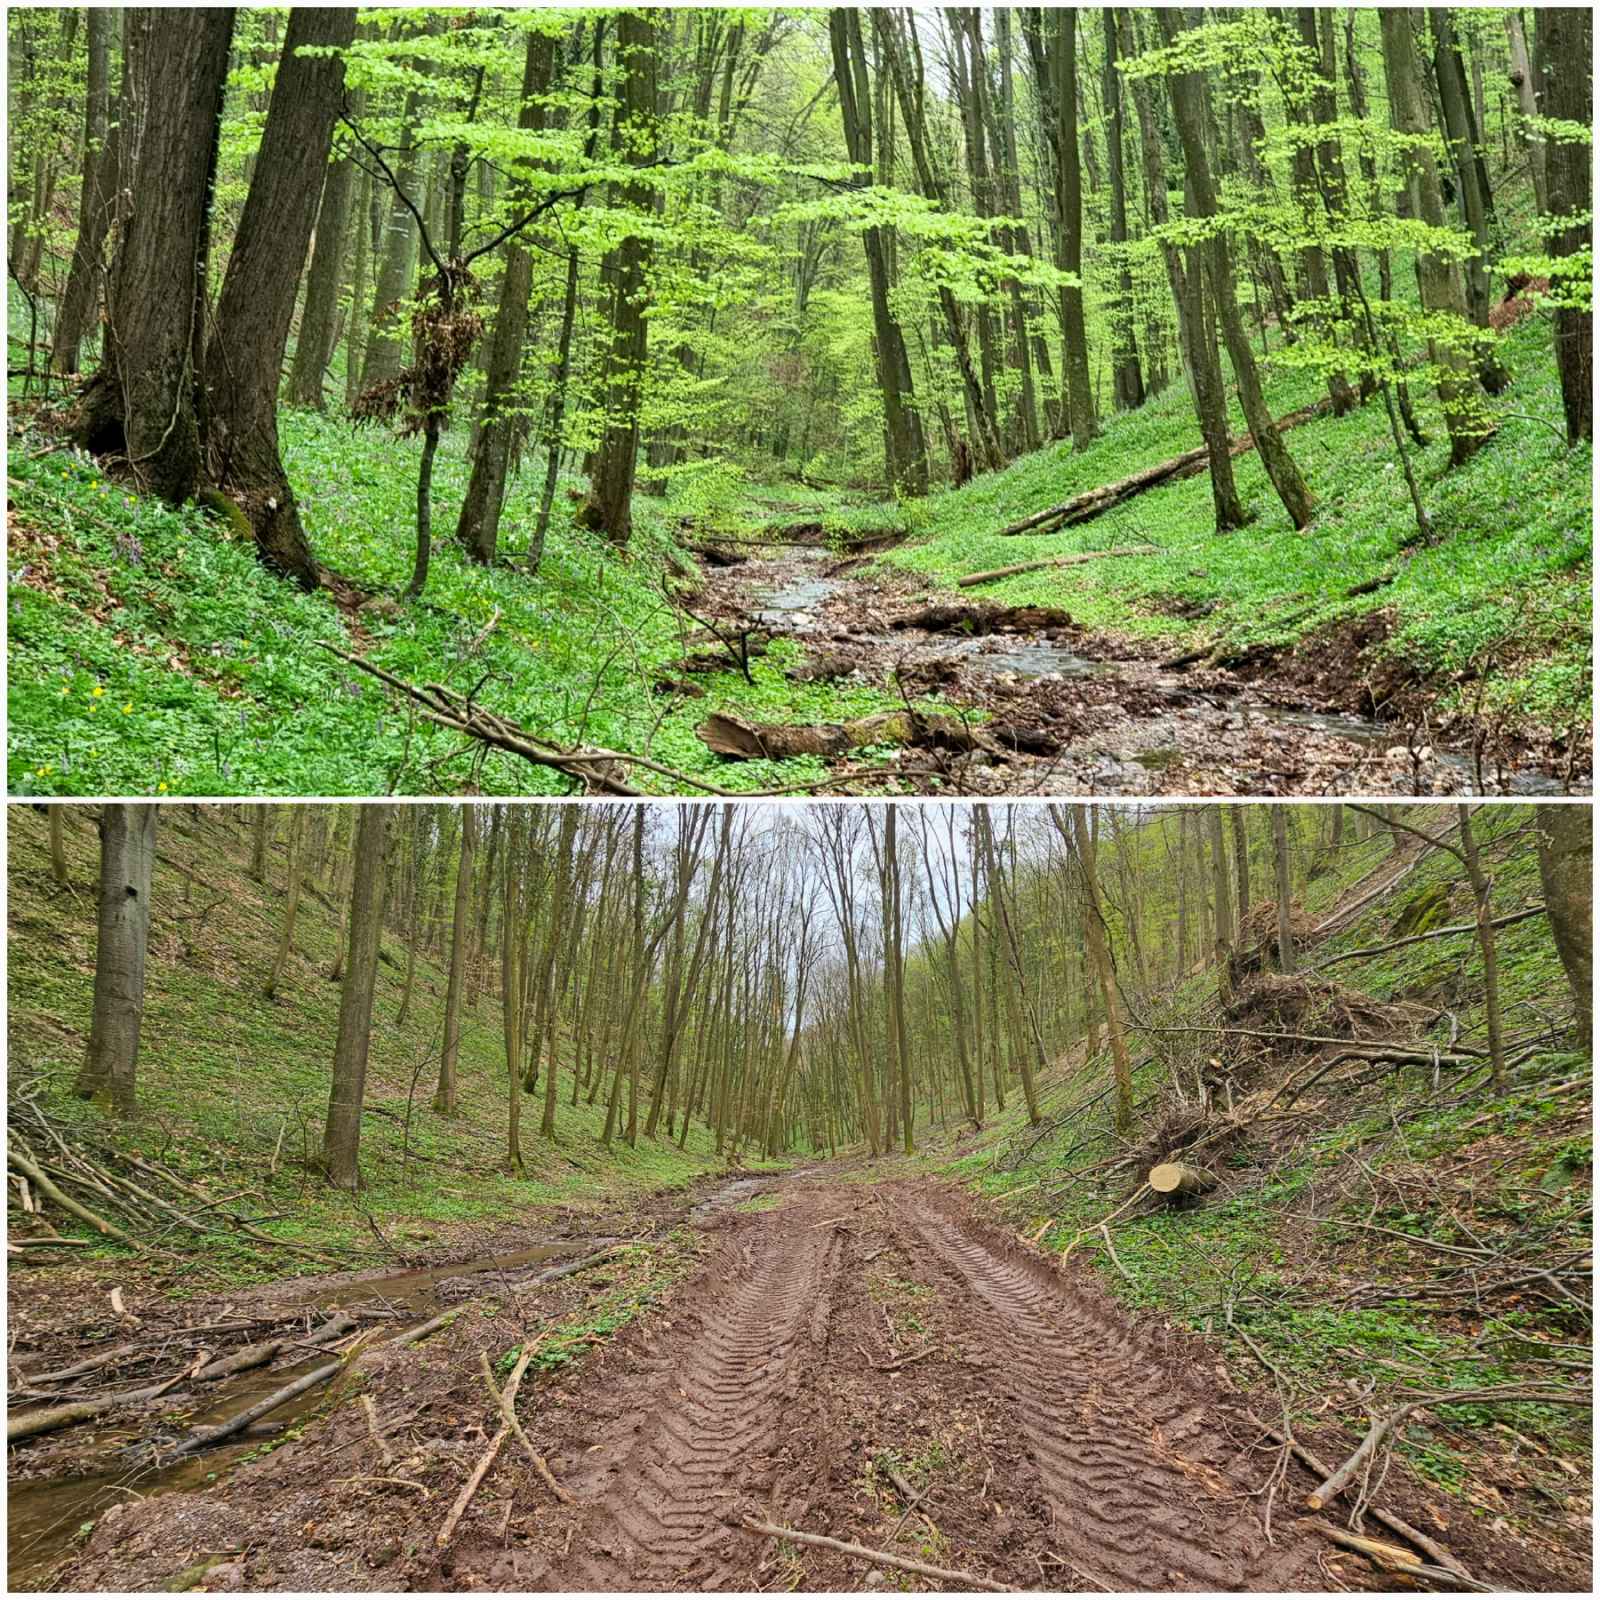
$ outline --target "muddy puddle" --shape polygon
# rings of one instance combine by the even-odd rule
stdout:
[[[328,1393],[322,1385],[287,1403],[237,1439],[163,1467],[150,1464],[148,1446],[169,1447],[193,1429],[223,1422],[329,1358],[319,1349],[297,1364],[271,1367],[244,1374],[206,1394],[204,1406],[184,1414],[181,1426],[161,1428],[159,1408],[129,1416],[78,1436],[98,1447],[107,1465],[94,1473],[23,1478],[7,1474],[8,1586],[13,1592],[39,1589],[95,1519],[111,1507],[175,1493],[203,1491],[243,1460],[318,1410]],[[544,1242],[516,1252],[358,1280],[314,1292],[301,1303],[318,1311],[364,1307],[393,1313],[393,1333],[435,1314],[470,1292],[462,1281],[574,1256],[610,1241],[596,1238],[580,1246],[571,1241]]]
[[[762,1193],[770,1186],[771,1179],[759,1177],[745,1177],[730,1181],[700,1199],[688,1212],[690,1223],[703,1224],[737,1205]]]

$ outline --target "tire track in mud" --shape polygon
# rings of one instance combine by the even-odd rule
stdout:
[[[1043,1480],[1063,1549],[1088,1575],[1114,1590],[1281,1590],[1324,1586],[1300,1536],[1280,1525],[1267,1545],[1248,1487],[1229,1480],[1226,1464],[1237,1448],[1209,1424],[1204,1400],[1175,1386],[1119,1319],[1108,1317],[1036,1259],[989,1246],[919,1196],[900,1194],[891,1202],[908,1232],[926,1250],[926,1260],[977,1298],[991,1313],[980,1330],[1013,1388],[1029,1449]]]
[[[653,1401],[633,1439],[602,1446],[568,1487],[589,1505],[568,1557],[553,1564],[540,1588],[594,1592],[726,1586],[733,1570],[716,1548],[728,1541],[747,1554],[749,1542],[721,1521],[730,1508],[758,1486],[761,1460],[775,1450],[780,1426],[791,1418],[809,1353],[824,1337],[838,1264],[839,1234],[817,1229],[812,1207],[796,1206],[763,1219],[764,1225],[724,1247],[706,1268],[670,1341],[672,1356],[660,1357]]]

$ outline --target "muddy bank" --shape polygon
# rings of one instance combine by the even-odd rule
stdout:
[[[854,681],[938,698],[956,713],[979,712],[996,730],[993,748],[962,755],[910,750],[891,759],[910,782],[980,795],[1093,793],[1110,795],[1553,794],[1587,791],[1592,750],[1531,741],[1461,716],[1441,721],[1436,704],[1440,691],[1376,651],[1392,624],[1380,613],[1305,642],[1291,651],[1254,651],[1220,661],[1206,654],[1172,655],[1174,646],[1084,629],[1063,612],[994,627],[989,602],[931,592],[913,575],[805,548],[777,552],[760,548],[735,566],[706,569],[696,607],[726,625],[797,640],[807,652],[795,676],[814,681]]]

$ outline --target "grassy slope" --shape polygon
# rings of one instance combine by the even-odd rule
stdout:
[[[1059,604],[1088,626],[1197,643],[1290,644],[1339,619],[1392,607],[1399,623],[1389,647],[1429,675],[1448,680],[1493,664],[1483,707],[1560,730],[1588,723],[1590,690],[1591,450],[1568,450],[1551,426],[1562,414],[1547,317],[1535,314],[1516,326],[1502,348],[1515,377],[1498,434],[1463,470],[1447,473],[1448,447],[1434,397],[1413,384],[1413,396],[1433,442],[1415,463],[1438,538],[1430,548],[1401,554],[1416,529],[1382,405],[1376,400],[1343,419],[1322,418],[1285,436],[1321,504],[1305,532],[1293,529],[1253,453],[1235,460],[1240,493],[1256,518],[1248,529],[1220,539],[1214,536],[1209,475],[1202,474],[1146,493],[1095,522],[1045,537],[1002,538],[997,531],[1018,518],[1195,446],[1189,396],[1180,382],[1138,412],[1110,420],[1102,437],[1081,456],[1057,444],[919,508],[919,539],[884,559],[941,581],[1038,557],[1149,541],[1164,554],[1018,576],[982,588],[983,595],[1006,602]],[[1314,376],[1286,371],[1269,383],[1269,399],[1279,416],[1320,396]],[[1175,603],[1220,600],[1205,620],[1184,622],[1170,615]],[[1395,581],[1369,595],[1344,599],[1349,589],[1393,572]],[[1245,431],[1235,403],[1234,432]]]
[[[1511,1245],[1517,1261],[1588,1247],[1592,1108],[1590,1057],[1552,1048],[1516,1070],[1503,1096],[1482,1086],[1455,1105],[1448,1076],[1440,1096],[1429,1096],[1427,1069],[1409,1069],[1355,1099],[1328,1095],[1293,1140],[1239,1148],[1224,1191],[1195,1209],[1135,1217],[1115,1224],[1116,1265],[1095,1234],[1076,1246],[1119,1298],[1223,1341],[1236,1376],[1275,1415],[1273,1387],[1221,1309],[1236,1294],[1235,1320],[1307,1396],[1334,1396],[1327,1414],[1363,1432],[1365,1413],[1340,1386],[1348,1376],[1376,1377],[1380,1399],[1404,1381],[1458,1388],[1512,1380],[1519,1338],[1587,1343],[1583,1320],[1557,1316],[1536,1297],[1497,1302],[1489,1320],[1464,1309],[1396,1299],[1345,1310],[1340,1298],[1361,1284],[1420,1282],[1441,1257],[1346,1225],[1363,1220],[1447,1244],[1469,1242],[1452,1215],[1459,1211],[1480,1237]],[[1017,1095],[977,1138],[930,1132],[910,1169],[952,1175],[998,1203],[1020,1231],[1059,1251],[1118,1207],[1129,1183],[1092,1170],[1118,1147],[1103,1116],[1071,1118],[1036,1142]],[[1413,1467],[1485,1519],[1507,1512],[1512,1489],[1532,1476],[1555,1506],[1545,1530],[1573,1528],[1568,1500],[1585,1478],[1558,1465],[1585,1459],[1588,1417],[1577,1409],[1517,1404],[1435,1406],[1409,1430],[1400,1448]],[[1465,967],[1465,991],[1452,1001],[1467,1045],[1482,1047],[1482,998],[1473,939],[1461,935],[1339,965],[1327,975],[1378,1000],[1395,999]],[[1499,932],[1503,1007],[1513,1036],[1571,1014],[1570,1000],[1546,921],[1539,917]],[[1542,900],[1526,807],[1494,807],[1477,814],[1501,914]],[[1433,882],[1457,884],[1456,910],[1470,906],[1455,858],[1436,850],[1388,896],[1312,953],[1314,960],[1384,942],[1400,908]],[[1383,834],[1345,851],[1307,890],[1306,911],[1317,919],[1388,853],[1389,840]],[[1044,1117],[1056,1118],[1108,1077],[1107,1056],[1059,1070],[1043,1093]],[[1189,1022],[1214,1015],[1215,972],[1207,968],[1161,999],[1153,1020]],[[1135,1074],[1138,1094],[1153,1094],[1166,1080],[1165,1064],[1150,1061]],[[1520,1451],[1506,1427],[1540,1442],[1540,1451]],[[1358,1156],[1375,1174],[1371,1189],[1359,1176]]]
[[[566,781],[510,757],[490,756],[478,770],[458,739],[388,708],[380,686],[327,655],[319,640],[367,653],[400,676],[473,688],[498,712],[550,737],[635,750],[732,788],[762,788],[774,779],[775,763],[721,763],[692,734],[707,711],[728,705],[774,720],[862,714],[898,703],[885,692],[789,684],[781,665],[799,651],[787,643],[754,665],[755,688],[730,672],[706,680],[709,696],[669,715],[652,681],[683,650],[675,614],[660,593],[668,518],[663,502],[637,499],[634,552],[622,562],[557,518],[537,580],[506,567],[486,571],[466,562],[451,539],[438,540],[424,605],[363,609],[354,626],[325,593],[308,597],[264,573],[247,545],[229,540],[205,514],[138,498],[74,455],[12,453],[9,786],[17,794],[301,794],[565,792]],[[416,446],[310,413],[283,413],[283,445],[314,548],[325,564],[363,587],[402,589],[411,561]],[[451,528],[465,485],[464,430],[448,436],[436,477],[436,523]],[[511,559],[524,553],[538,485],[526,470],[509,494],[502,539]],[[821,774],[815,761],[784,763],[789,779]]]
[[[327,977],[338,935],[338,916],[316,893],[303,893],[286,980],[275,1003],[258,997],[276,949],[282,907],[283,847],[274,850],[266,888],[250,880],[245,832],[212,813],[198,823],[172,809],[164,813],[159,850],[202,875],[186,902],[181,873],[158,861],[140,1074],[141,1123],[125,1132],[132,1145],[205,1182],[261,1191],[259,1214],[285,1214],[270,1230],[288,1239],[366,1250],[375,1243],[366,1217],[446,1241],[480,1219],[506,1223],[549,1207],[608,1208],[653,1190],[680,1186],[721,1167],[702,1124],[692,1127],[685,1153],[664,1140],[600,1147],[604,1105],[571,1107],[565,1070],[555,1145],[536,1135],[542,1100],[523,1099],[524,1175],[504,1176],[505,1070],[498,1002],[486,995],[465,1018],[460,1055],[461,1112],[453,1121],[429,1110],[442,1030],[445,973],[419,957],[411,1016],[397,1027],[404,951],[392,936],[385,944],[400,964],[379,963],[361,1162],[368,1185],[358,1200],[326,1190],[305,1165],[320,1143],[341,988]],[[58,889],[50,879],[45,819],[28,806],[10,814],[9,1060],[12,1084],[38,1082],[42,1103],[67,1123],[107,1127],[100,1114],[68,1093],[85,1043],[91,1004],[97,845],[89,811],[72,811],[65,826],[72,885]],[[402,1182],[402,1129],[415,1073],[409,1172]],[[219,1235],[207,1256],[215,1265],[228,1262],[229,1238]],[[275,1275],[310,1269],[291,1257],[273,1258]],[[276,1176],[269,1169],[281,1130],[284,1142]]]

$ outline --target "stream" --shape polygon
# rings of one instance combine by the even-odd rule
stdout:
[[[318,1350],[296,1364],[271,1366],[243,1374],[206,1392],[205,1404],[184,1415],[184,1426],[170,1435],[151,1433],[155,1407],[135,1417],[103,1421],[97,1434],[92,1423],[82,1437],[102,1443],[105,1456],[128,1455],[128,1464],[85,1474],[56,1474],[20,1479],[7,1472],[8,1586],[12,1591],[38,1589],[88,1524],[116,1503],[205,1488],[261,1446],[321,1407],[327,1390],[321,1385],[289,1402],[235,1440],[185,1457],[163,1468],[140,1461],[148,1444],[169,1445],[194,1428],[219,1423],[329,1359],[327,1350]],[[376,1306],[395,1315],[396,1330],[425,1320],[461,1298],[445,1289],[456,1280],[520,1268],[583,1253],[569,1240],[545,1242],[516,1252],[357,1280],[315,1291],[300,1303],[318,1312]],[[584,1249],[609,1241],[585,1240]]]
[[[726,610],[749,617],[771,633],[849,656],[860,680],[882,683],[895,671],[935,689],[954,707],[981,709],[1010,725],[1042,728],[1057,736],[1057,754],[1014,757],[970,778],[975,792],[1124,794],[1412,792],[1422,794],[1558,795],[1569,792],[1562,780],[1528,763],[1503,772],[1486,761],[1481,784],[1471,753],[1429,743],[1414,756],[1404,727],[1339,711],[1276,702],[1271,679],[1252,685],[1215,666],[1179,671],[1142,655],[1091,654],[1096,639],[1076,628],[968,635],[889,626],[919,600],[957,598],[909,591],[900,573],[838,571],[828,550],[805,550],[704,571],[705,582]]]

